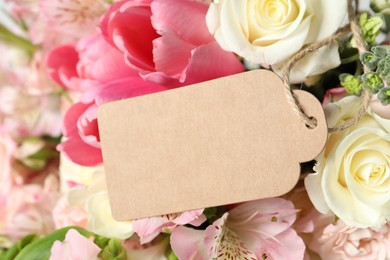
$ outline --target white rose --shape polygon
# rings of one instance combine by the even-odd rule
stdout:
[[[331,134],[324,150],[317,159],[318,163],[315,168],[316,173],[308,175],[305,180],[305,184],[309,197],[317,209],[323,214],[332,212],[348,225],[362,228],[371,227],[380,227],[390,219],[390,120],[384,119],[375,114],[369,112],[355,125],[343,131]],[[325,111],[327,116],[328,124],[331,128],[354,116],[361,104],[359,98],[352,96],[348,96],[337,102],[328,104]]]
[[[214,36],[223,49],[234,52],[252,63],[274,65],[278,68],[285,60],[298,51],[306,44],[317,42],[329,36],[338,29],[346,16],[347,0],[244,0],[215,0],[210,6],[206,18],[209,30]],[[297,64],[291,72],[291,82],[303,81],[307,76],[319,74],[339,65],[340,61],[337,43],[328,47],[324,47],[312,54],[308,55]]]

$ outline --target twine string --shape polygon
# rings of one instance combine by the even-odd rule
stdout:
[[[364,40],[359,26],[357,22],[355,10],[353,4],[353,0],[348,0],[348,17],[350,23],[339,29],[335,33],[321,41],[311,44],[301,50],[292,57],[284,66],[282,70],[282,79],[287,91],[287,96],[294,109],[299,115],[308,128],[312,129],[316,127],[318,122],[315,118],[311,117],[306,114],[297,97],[290,87],[290,73],[295,64],[304,57],[309,54],[312,53],[322,47],[327,46],[338,41],[346,34],[351,31],[354,37],[356,47],[361,54],[367,50],[366,44]],[[363,89],[361,96],[362,100],[362,104],[354,117],[334,127],[328,129],[330,133],[344,130],[354,125],[360,120],[367,110],[371,96],[370,91]],[[368,72],[368,68],[363,66],[364,72]]]

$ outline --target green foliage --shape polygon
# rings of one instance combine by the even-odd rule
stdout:
[[[367,13],[363,13],[359,18],[359,24],[361,28],[363,37],[366,42],[371,45],[375,43],[377,37],[381,31],[380,30],[383,24],[383,18],[379,15],[374,15],[370,17],[369,17]]]
[[[51,248],[54,242],[58,240],[59,241],[64,241],[66,234],[70,229],[74,229],[78,231],[82,235],[88,238],[94,234],[80,227],[74,226],[69,226],[71,227],[66,227],[55,231],[48,235],[40,239],[35,240],[27,245],[16,255],[15,260],[20,260],[33,259],[46,260],[50,258],[51,252]]]
[[[383,81],[376,72],[369,72],[364,74],[363,73],[362,79],[363,83],[363,87],[369,90],[373,93],[375,94],[378,93],[379,90],[384,87],[384,85]]]
[[[364,73],[361,77],[363,84],[364,88],[369,90],[374,94],[378,93],[378,98],[382,103],[384,105],[388,105],[390,101],[389,95],[390,93],[388,88],[390,80],[390,46],[384,45],[379,45],[371,48],[371,52],[366,52],[359,56],[362,63],[370,70],[370,72]],[[349,78],[353,75],[350,75],[348,78],[346,75],[344,81],[347,81],[346,85],[353,85],[351,82],[354,80]]]
[[[384,17],[385,25],[386,23],[386,28],[385,32],[389,32],[390,30],[390,0],[371,0],[370,2],[370,6],[373,11],[377,13],[379,13]]]
[[[34,234],[30,234],[24,237],[20,240],[13,246],[8,250],[1,255],[1,259],[6,260],[11,260],[15,258],[26,246],[39,239],[39,236]]]
[[[339,76],[339,77],[341,85],[344,87],[347,92],[348,93],[354,95],[360,95],[362,90],[363,84],[360,78],[361,77],[356,77],[350,74],[344,73]]]
[[[378,97],[379,101],[380,100],[383,105],[389,105],[390,103],[390,87],[385,87],[387,88],[382,88],[379,92],[377,97]]]
[[[173,251],[174,250],[170,250],[167,255],[167,259],[170,260],[178,260],[178,258]]]
[[[377,73],[382,77],[388,77],[390,74],[390,55],[387,55],[387,56],[383,58],[378,61],[377,69]]]
[[[378,57],[373,53],[371,52],[366,52],[362,54],[361,53],[360,58],[361,62],[368,68],[372,71],[374,71],[376,69],[378,61]]]
[[[375,56],[379,59],[383,58],[389,55],[390,55],[390,46],[386,45],[379,45],[377,46],[373,46],[371,49],[371,50]]]
[[[121,243],[118,239],[113,238],[111,239],[110,239],[106,247],[104,247],[102,251],[99,255],[101,259],[106,260],[126,260],[127,258],[127,252],[125,248],[123,247]]]

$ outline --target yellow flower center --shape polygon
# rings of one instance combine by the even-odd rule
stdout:
[[[370,178],[374,178],[379,177],[384,173],[385,173],[386,169],[386,166],[384,165],[380,165],[374,164],[372,167],[370,175]]]
[[[275,29],[280,29],[280,27],[289,23],[295,19],[299,13],[299,9],[297,3],[293,0],[261,0],[256,2],[255,11],[257,14],[256,18],[258,25],[264,28],[272,30]]]

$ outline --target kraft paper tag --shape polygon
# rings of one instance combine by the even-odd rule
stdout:
[[[305,91],[296,91],[299,101],[308,115],[315,117],[318,123],[316,128],[308,129],[286,97],[286,90],[278,76],[272,72],[264,70],[257,70],[172,90],[106,104],[100,107],[98,114],[98,120],[109,196],[113,217],[118,220],[127,220],[253,200],[283,195],[291,190],[298,181],[300,173],[300,162],[310,161],[320,153],[327,141],[327,127],[322,107],[315,97]]]

